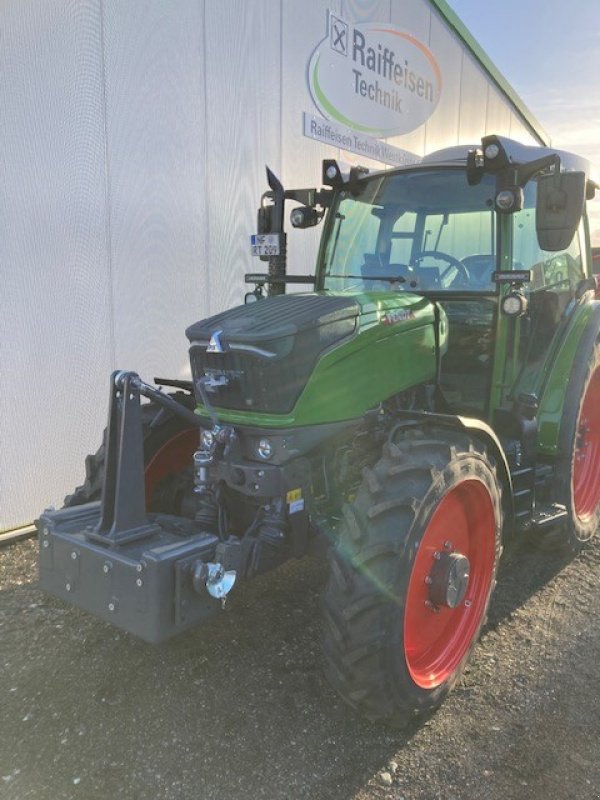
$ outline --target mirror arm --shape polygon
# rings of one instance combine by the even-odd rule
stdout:
[[[554,166],[554,173],[557,185],[560,183],[560,172],[561,162],[559,154],[553,154],[522,165],[517,168],[518,183],[522,188],[536,174],[549,167]]]
[[[305,206],[313,208],[319,206],[326,208],[330,205],[333,192],[332,190],[318,190],[315,188],[307,189],[293,189],[285,191],[285,199],[295,200]]]
[[[517,187],[523,188],[535,175],[549,167],[554,167],[555,182],[557,186],[560,184],[560,168],[561,162],[558,154],[553,154],[528,163],[519,165],[509,164],[497,174],[496,187],[496,191],[499,192],[503,189]]]

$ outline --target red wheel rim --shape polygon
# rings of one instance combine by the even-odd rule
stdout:
[[[488,489],[478,479],[467,479],[448,491],[437,506],[425,530],[416,554],[408,586],[404,618],[404,648],[406,662],[412,679],[420,688],[431,689],[441,685],[452,676],[465,656],[480,626],[487,604],[494,573],[496,542],[496,524],[493,503]],[[430,603],[428,580],[437,554],[445,552],[459,553],[469,560],[469,577],[465,597],[456,607],[434,606]]]
[[[572,475],[572,490],[575,514],[582,521],[589,520],[595,513],[600,502],[600,366],[593,371],[587,387],[581,408],[577,425],[576,437]]]
[[[187,466],[191,465],[193,460],[193,454],[198,447],[198,429],[189,429],[181,432],[170,439],[153,455],[145,469],[145,487],[146,503],[149,508],[154,493],[159,485],[169,474],[181,471]]]

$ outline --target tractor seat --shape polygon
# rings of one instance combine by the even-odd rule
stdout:
[[[495,269],[495,256],[492,254],[474,254],[460,259],[468,271],[472,282],[475,289],[493,289],[492,274]]]

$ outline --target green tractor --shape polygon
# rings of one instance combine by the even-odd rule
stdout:
[[[41,585],[45,590],[153,643],[196,625],[219,610],[236,585],[308,553],[329,556],[330,574],[324,597],[324,651],[328,678],[344,699],[371,719],[398,725],[437,706],[460,677],[485,620],[505,539],[526,535],[576,550],[592,538],[600,521],[600,285],[593,277],[585,205],[597,187],[588,163],[573,155],[488,135],[477,148],[455,147],[428,155],[417,165],[375,173],[356,167],[346,173],[335,160],[323,162],[323,189],[288,190],[268,171],[269,190],[262,197],[252,251],[269,269],[245,276],[254,287],[242,305],[188,327],[192,381],[154,380],[177,391],[168,393],[144,382],[135,372],[115,372],[110,379],[109,416],[103,447],[86,461],[86,482],[66,499],[64,509],[44,511],[39,520]],[[298,229],[324,223],[315,274],[286,274],[285,202],[292,200],[291,224]],[[290,283],[310,285],[309,293],[284,293]]]

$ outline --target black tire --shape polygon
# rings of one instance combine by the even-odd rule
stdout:
[[[552,536],[552,542],[563,550],[577,552],[595,535],[600,525],[600,346],[596,338],[587,358],[576,359],[567,387],[565,406],[559,434],[559,449],[563,456],[556,466],[555,495],[557,502],[565,505],[568,515],[566,527]],[[582,476],[582,467],[585,463],[586,475]]]
[[[161,422],[160,417],[162,407],[153,401],[142,405],[142,418],[144,449],[144,462],[146,469],[166,446],[181,436],[185,436],[187,441],[185,449],[194,452],[198,439],[198,429],[193,428],[184,420],[168,412]],[[104,481],[106,428],[103,434],[103,442],[96,453],[88,455],[85,460],[85,479],[83,484],[75,488],[72,494],[67,495],[64,500],[64,508],[100,500]],[[173,482],[179,479],[178,474],[166,474],[160,482],[160,487],[155,487],[150,496],[147,490],[147,510],[173,514],[173,492],[160,491],[169,481]],[[194,398],[184,393],[177,392],[169,396],[189,409],[194,409]],[[191,454],[189,464],[191,468]]]
[[[331,552],[330,577],[324,597],[324,649],[327,677],[343,699],[370,719],[400,728],[417,715],[427,713],[440,704],[462,673],[485,620],[501,552],[502,502],[495,467],[480,443],[446,430],[426,433],[416,432],[413,439],[385,445],[382,459],[371,469],[366,469],[355,500],[344,507],[344,518],[338,542]],[[458,497],[479,502],[457,506],[469,521],[470,536],[477,536],[466,593],[456,607],[421,604],[422,594],[430,599],[433,588],[425,585],[429,572],[422,576],[419,571],[431,556],[427,548],[435,539],[443,514]],[[429,654],[426,646],[421,652],[408,641],[409,634],[414,638],[418,618],[429,613],[449,630],[436,642],[432,633],[431,652],[443,645],[444,638],[464,634],[456,647],[450,642],[445,671],[429,681],[426,677]],[[439,563],[452,556],[439,553]],[[461,528],[454,517],[454,530]],[[451,524],[448,537],[453,537]]]

